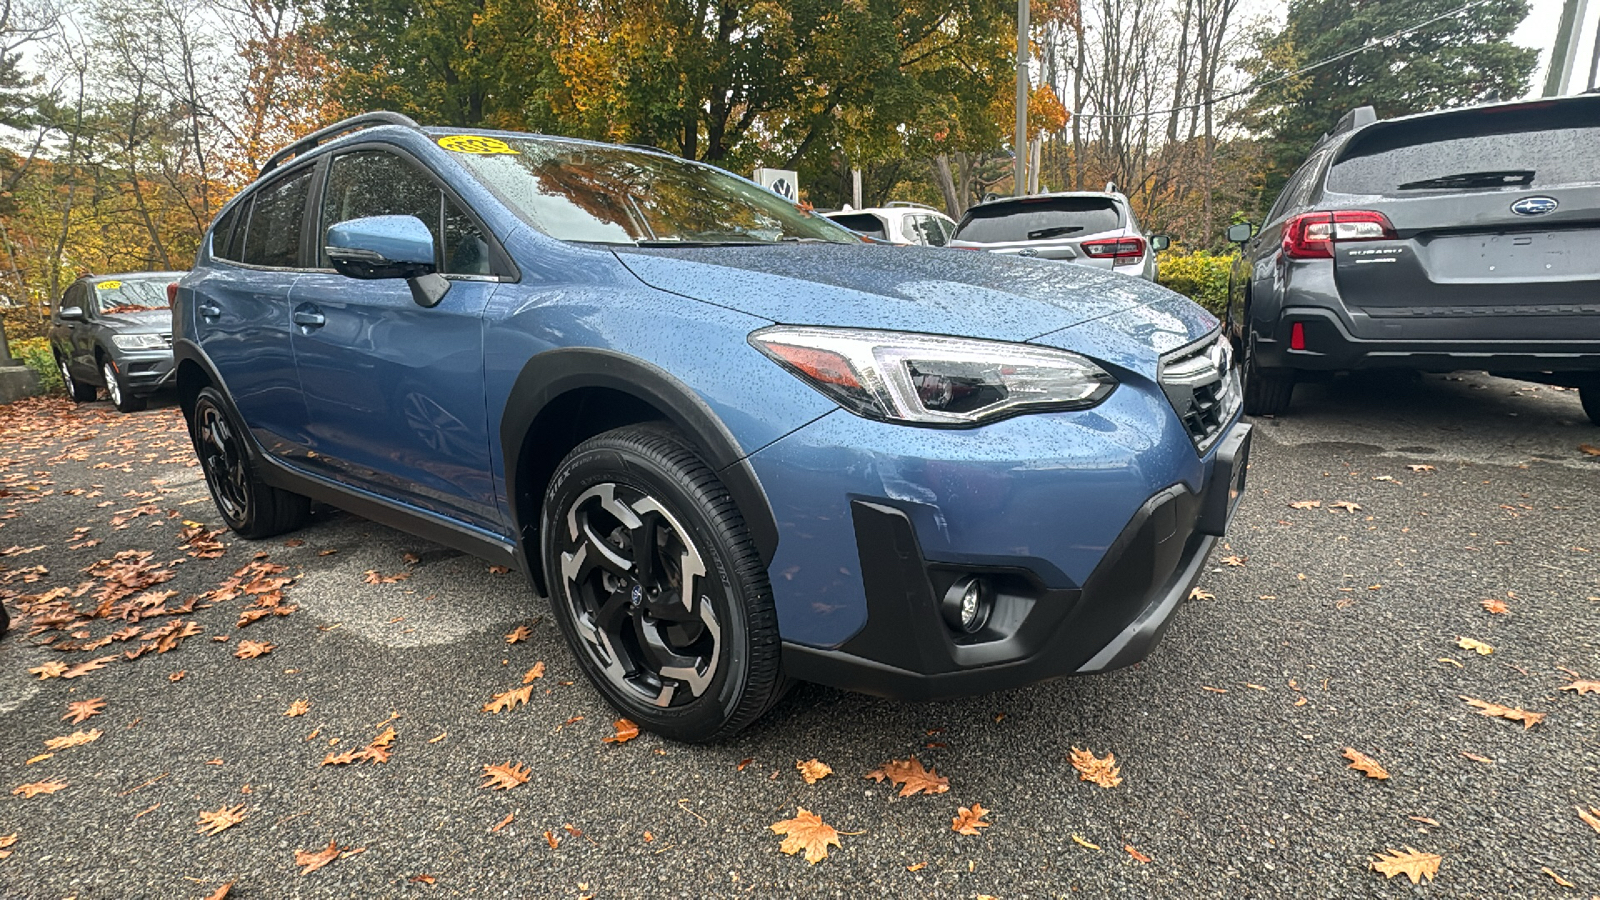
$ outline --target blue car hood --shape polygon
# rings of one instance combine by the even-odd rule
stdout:
[[[790,244],[751,246],[615,249],[618,257],[639,279],[654,287],[784,324],[824,325],[933,333],[1022,342],[1129,309],[1182,298],[1162,287],[1131,276],[1084,267],[977,252],[861,244]]]

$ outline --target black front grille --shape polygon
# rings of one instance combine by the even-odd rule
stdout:
[[[1161,386],[1199,452],[1205,452],[1238,410],[1240,396],[1238,376],[1232,364],[1231,347],[1218,332],[1200,341],[1173,352],[1162,359],[1160,374]]]

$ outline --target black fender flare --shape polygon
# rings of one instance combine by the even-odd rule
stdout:
[[[764,566],[770,565],[778,544],[778,530],[768,499],[745,452],[719,417],[687,386],[659,366],[613,351],[589,348],[562,348],[539,353],[527,362],[513,384],[502,416],[500,434],[505,470],[507,504],[523,554],[534,573],[542,568],[537,511],[541,508],[546,480],[531,485],[521,457],[534,424],[551,404],[573,391],[600,388],[624,394],[653,408],[691,441],[724,483],[742,515]]]

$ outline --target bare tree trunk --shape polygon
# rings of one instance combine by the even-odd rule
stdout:
[[[965,211],[952,175],[949,156],[945,154],[939,154],[932,159],[933,176],[943,198],[946,212],[950,217],[959,219]]]

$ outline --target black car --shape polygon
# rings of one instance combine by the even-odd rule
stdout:
[[[144,409],[150,395],[173,379],[171,293],[183,272],[142,272],[80,278],[65,291],[53,315],[49,340],[68,395],[78,403],[96,400],[97,388],[103,386],[119,412],[134,412]]]
[[[1246,367],[1245,408],[1248,413],[1272,415],[1286,411],[1299,373],[1384,368],[1442,372],[1472,370],[1578,388],[1588,417],[1600,425],[1600,95],[1583,96],[1453,109],[1379,122],[1370,106],[1346,114],[1290,179],[1256,235],[1246,223],[1229,228],[1228,238],[1245,244],[1235,268],[1227,322]]]

